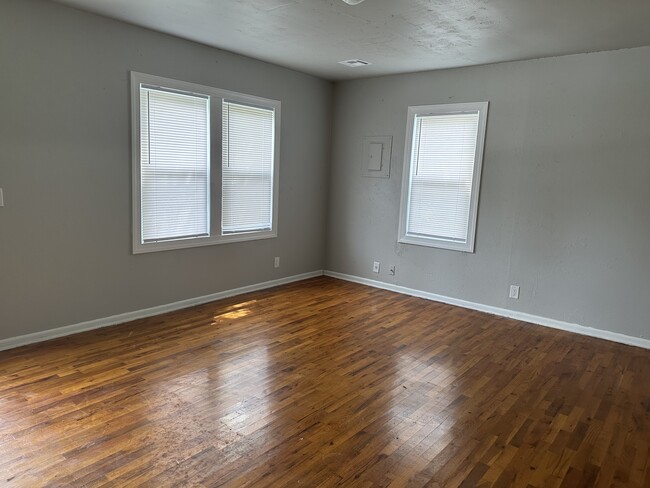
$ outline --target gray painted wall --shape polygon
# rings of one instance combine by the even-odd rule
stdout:
[[[336,85],[328,242],[328,269],[503,308],[639,337],[650,338],[650,65],[650,48],[635,49],[344,82]],[[407,106],[484,100],[490,101],[475,254],[397,244],[398,219]],[[361,178],[359,168],[361,141],[364,135],[394,135],[391,179]],[[508,284],[519,284],[522,292],[518,301],[507,299]],[[379,277],[371,271],[373,259],[383,263]],[[387,276],[388,264],[397,265],[397,276]]]
[[[0,209],[0,339],[68,325],[326,267],[338,271],[477,302],[640,337],[650,337],[650,191],[650,48],[611,52],[354,81],[337,84],[333,99],[330,83],[289,70],[38,0],[0,0],[0,185],[5,191],[6,206]],[[130,115],[128,73],[130,69],[283,100],[279,238],[269,240],[138,255],[131,255]],[[489,100],[490,105],[475,254],[396,244],[407,105]],[[362,178],[358,167],[362,135],[394,135],[391,179]],[[509,283],[522,285],[520,301],[506,298]],[[373,259],[383,262],[379,277],[370,271]],[[334,99],[333,144],[330,140],[330,107]],[[271,264],[275,255],[282,256],[282,268],[275,270]],[[387,276],[388,264],[397,264],[397,277]]]
[[[331,84],[304,74],[46,2],[31,0],[0,0],[0,187],[4,187],[6,207],[0,209],[0,339],[131,311],[323,268],[330,140]],[[279,237],[275,239],[138,255],[131,255],[131,190],[129,70],[144,72],[282,100],[282,145],[280,182]],[[273,256],[281,256],[282,268],[273,269]]]

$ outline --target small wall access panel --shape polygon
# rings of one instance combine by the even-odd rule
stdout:
[[[368,177],[389,178],[390,174],[390,167],[392,144],[392,136],[366,136],[363,140],[363,151],[361,161],[361,170],[362,176]]]

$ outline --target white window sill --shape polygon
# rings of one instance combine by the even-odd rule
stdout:
[[[231,243],[249,241],[273,238],[277,237],[277,231],[266,231],[262,232],[255,232],[235,234],[228,235],[174,240],[148,243],[133,242],[133,254],[139,254],[179,249],[200,247]]]
[[[471,242],[461,242],[441,239],[437,238],[421,237],[406,235],[398,239],[398,243],[405,244],[416,245],[420,246],[436,248],[472,253],[474,252],[473,243]]]

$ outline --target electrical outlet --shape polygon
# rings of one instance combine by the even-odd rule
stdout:
[[[510,285],[509,298],[513,299],[517,299],[519,298],[519,294],[520,288],[518,285]]]
[[[394,276],[395,276],[396,270],[396,269],[395,265],[390,265],[389,268],[389,275]]]
[[[280,266],[280,257],[275,257],[274,260],[274,268],[279,268]]]
[[[374,262],[373,263],[373,272],[375,273],[379,273],[380,269],[380,263],[376,261]]]

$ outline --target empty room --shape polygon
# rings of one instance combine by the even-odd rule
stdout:
[[[0,486],[15,487],[562,487],[650,487],[650,5],[647,1],[367,0],[0,0]]]

